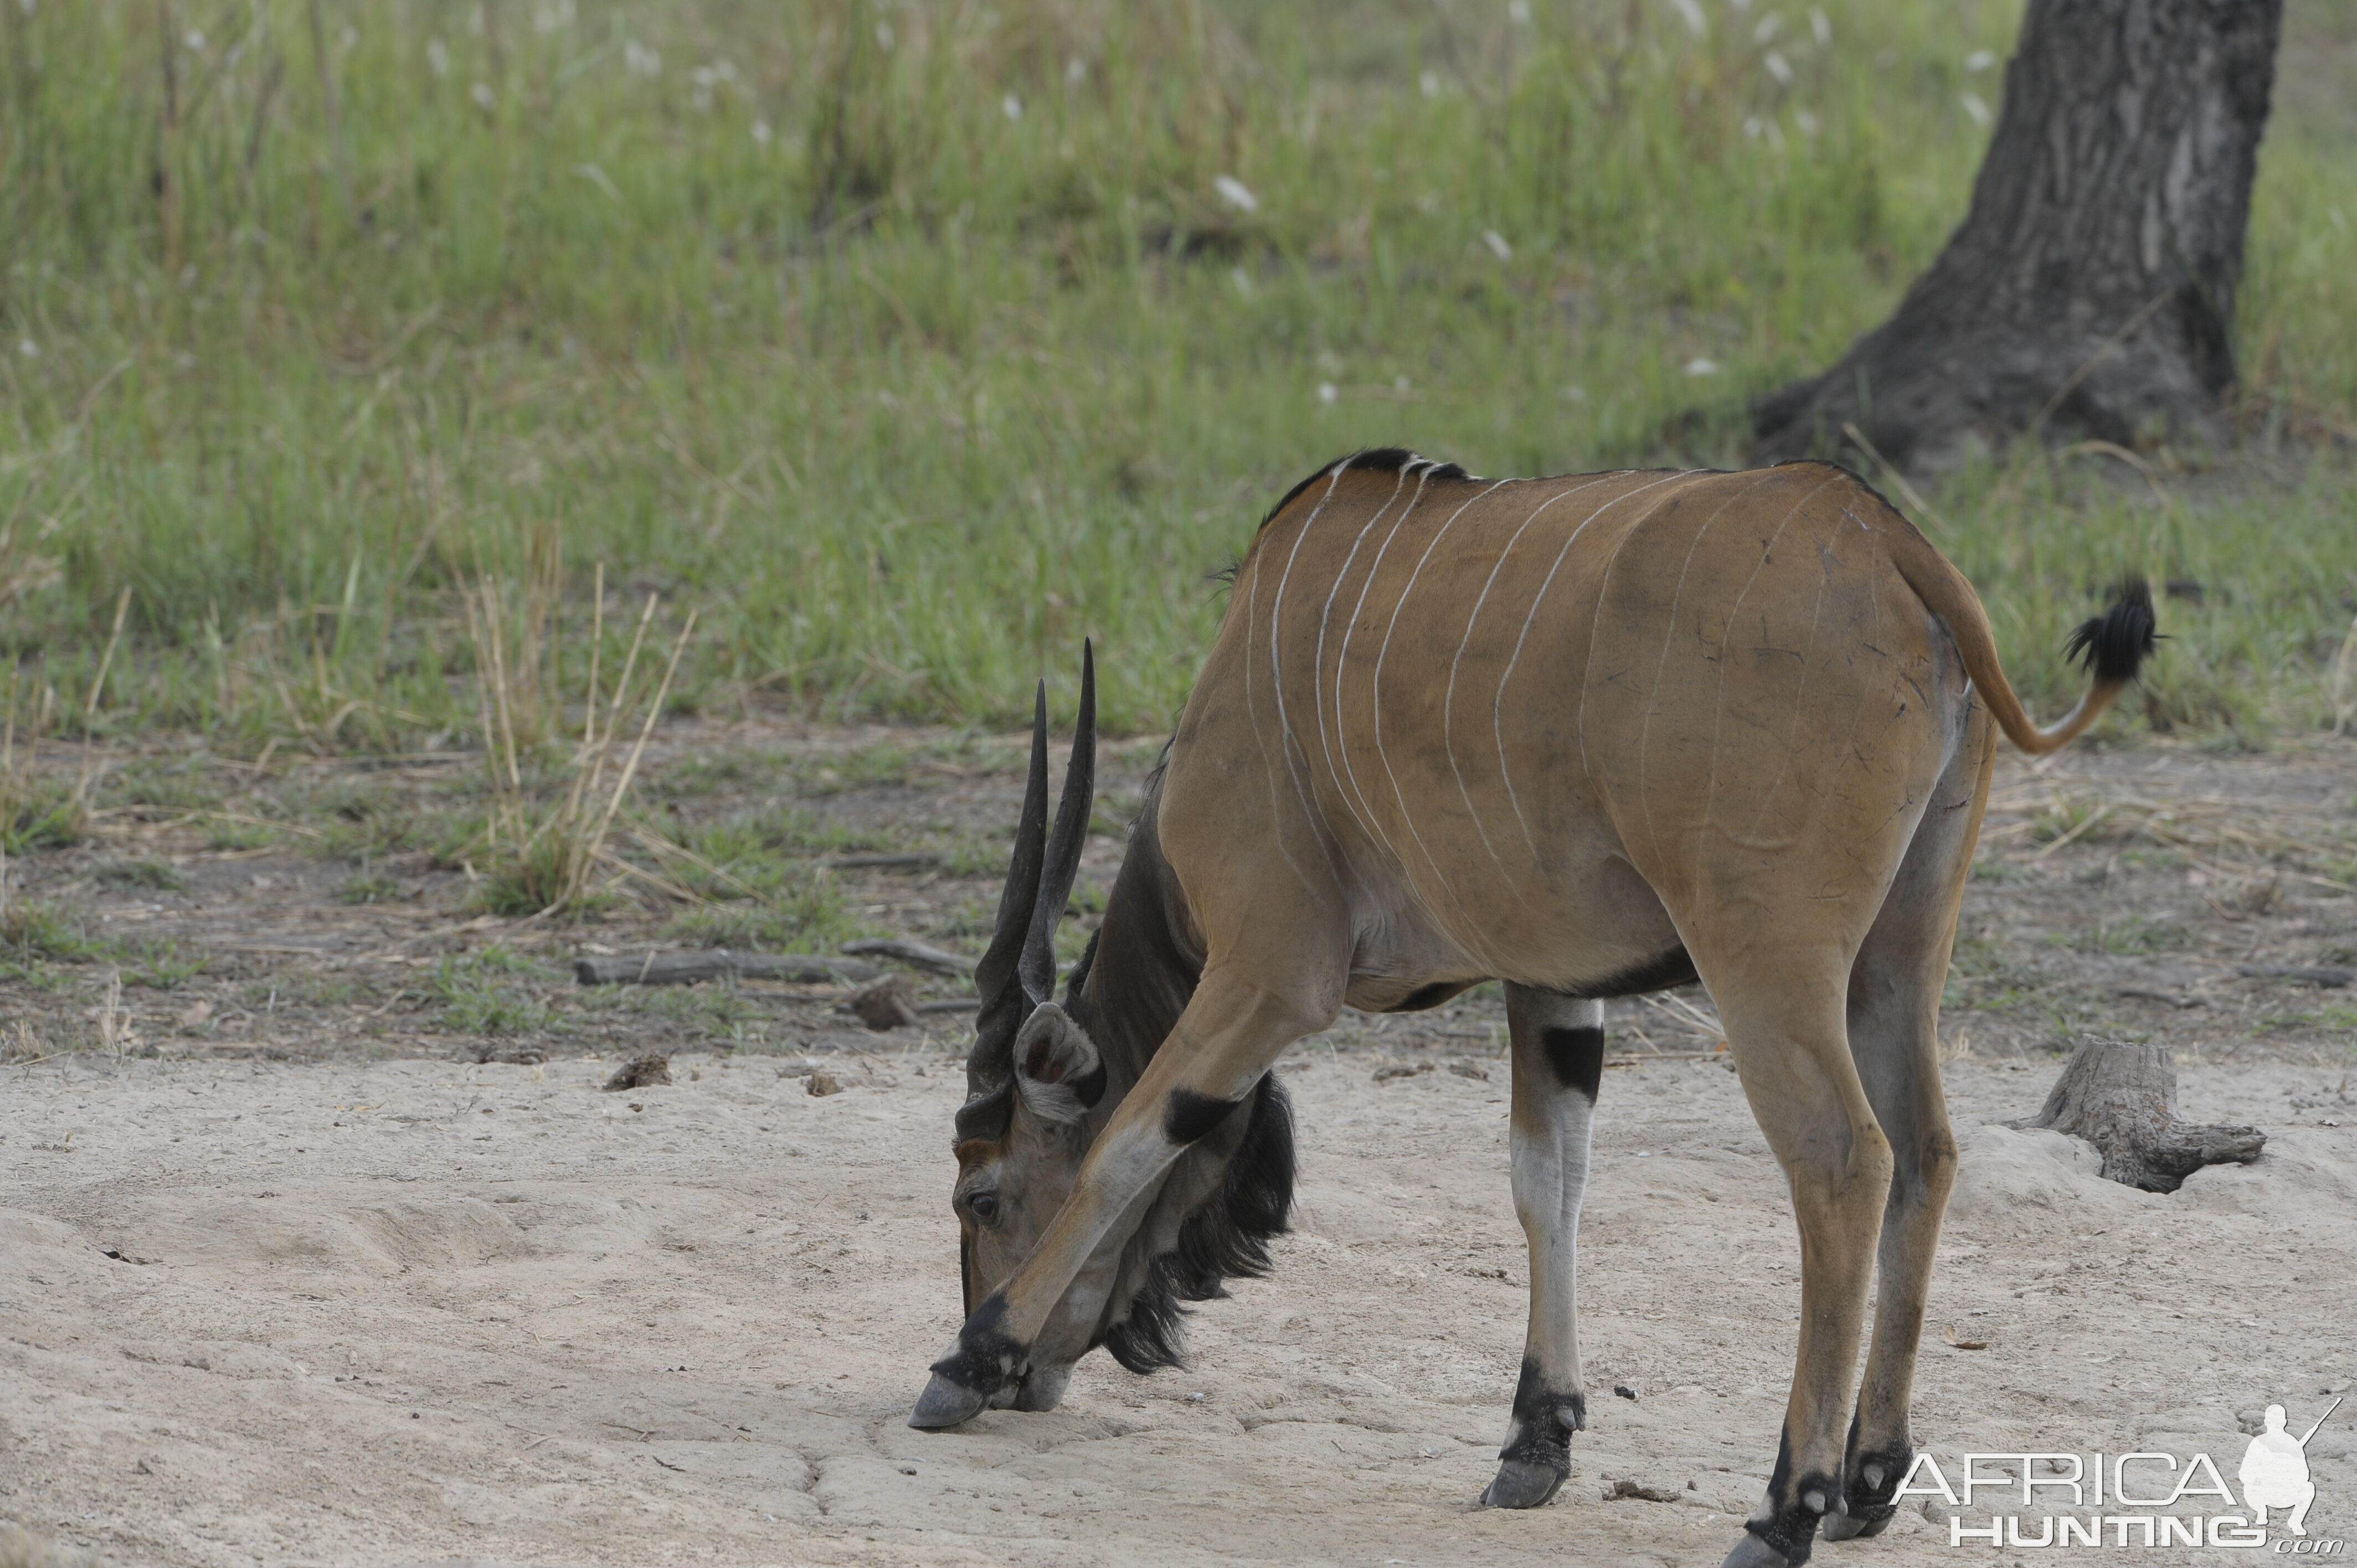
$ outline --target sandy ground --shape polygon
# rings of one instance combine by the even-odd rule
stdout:
[[[827,1065],[848,1087],[813,1098],[793,1059],[680,1056],[673,1087],[602,1093],[610,1063],[122,1061],[82,1053],[0,1073],[0,1516],[40,1533],[59,1557],[194,1564],[348,1563],[1717,1563],[1766,1481],[1793,1348],[1799,1261],[1782,1185],[1726,1067],[1691,1060],[1608,1072],[1582,1267],[1591,1420],[1558,1500],[1528,1515],[1479,1511],[1520,1352],[1526,1268],[1507,1195],[1505,1064],[1479,1047],[1421,1075],[1376,1083],[1373,1055],[1309,1041],[1287,1060],[1303,1132],[1301,1211],[1275,1274],[1196,1313],[1193,1369],[1139,1380],[1092,1356],[1054,1414],[991,1413],[951,1435],[908,1431],[905,1412],[958,1318],[947,1133],[960,1083],[948,1039]],[[2357,1376],[2357,1097],[2343,1069],[2256,1061],[2183,1068],[2187,1113],[2267,1128],[2263,1163],[2201,1173],[2178,1196],[2145,1196],[2100,1180],[2066,1141],[1986,1124],[2036,1109],[2051,1067],[1967,1060],[1949,1070],[1967,1163],[1940,1262],[1914,1430],[1943,1461],[1965,1451],[2205,1450],[2232,1477],[2257,1408],[2276,1399],[2304,1426]],[[2317,1537],[2357,1535],[2357,1407],[2345,1406],[2310,1444]],[[1951,1549],[1940,1511],[1902,1514],[1880,1541],[1818,1549],[1824,1564],[1993,1561],[1986,1548]],[[1679,1498],[1601,1500],[1624,1477]],[[1983,1352],[1937,1343],[1947,1324]]]

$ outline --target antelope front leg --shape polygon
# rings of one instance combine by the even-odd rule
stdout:
[[[1032,1344],[1072,1281],[1137,1197],[1187,1148],[1241,1109],[1277,1057],[1294,1041],[1331,1023],[1333,1008],[1320,1009],[1300,993],[1277,994],[1208,970],[1178,1022],[1093,1144],[1061,1209],[1021,1267],[973,1310],[949,1351],[938,1361],[909,1422],[921,1430],[956,1426],[1011,1394],[1028,1369]]]
[[[1587,1171],[1592,1115],[1600,1079],[1603,1047],[1602,1004],[1509,984],[1506,990],[1512,1054],[1511,1159],[1514,1203],[1529,1245],[1530,1305],[1526,1345],[1498,1473],[1481,1498],[1486,1506],[1525,1509],[1549,1501],[1569,1473],[1569,1434],[1585,1426],[1586,1399],[1577,1342],[1576,1273],[1577,1231]]]

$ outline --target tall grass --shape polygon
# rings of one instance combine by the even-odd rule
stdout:
[[[1737,455],[1745,397],[1826,361],[1887,310],[1962,211],[1998,84],[2015,6],[1584,0],[1555,5],[1007,0],[984,5],[459,0],[0,3],[0,643],[57,726],[203,725],[229,745],[407,747],[480,737],[461,598],[485,574],[524,584],[558,537],[567,560],[615,564],[614,626],[651,590],[702,617],[673,703],[782,699],[816,710],[1005,722],[1040,668],[1067,682],[1082,633],[1101,639],[1109,721],[1155,728],[1176,710],[1220,608],[1211,573],[1242,550],[1267,500],[1321,457],[1396,441],[1501,473]],[[2151,713],[2168,725],[2244,737],[2332,720],[2326,674],[2357,595],[2357,528],[2335,434],[2357,430],[2357,143],[2343,120],[2286,104],[2265,147],[2241,325],[2244,421],[2267,461],[2206,481],[2158,468],[2165,503],[2117,463],[2080,457],[1958,475],[1934,493],[1948,546],[1984,589],[2018,682],[2049,700],[2075,685],[2057,658],[2061,631],[2121,565],[2201,583],[2202,607],[2175,603]],[[581,574],[565,574],[550,690],[581,690],[595,612]],[[2348,16],[2294,0],[2292,48],[2348,59]],[[99,681],[112,610],[130,589],[127,643]]]

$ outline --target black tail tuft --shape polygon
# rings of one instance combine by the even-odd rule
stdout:
[[[2157,648],[2156,617],[2148,584],[2142,576],[2130,576],[2122,581],[2106,613],[2077,626],[2066,642],[2066,656],[2091,669],[2095,681],[2124,684],[2136,679],[2143,660]]]

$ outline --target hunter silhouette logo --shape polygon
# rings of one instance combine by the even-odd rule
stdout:
[[[2309,1537],[2305,1521],[2318,1491],[2309,1472],[2307,1445],[2343,1402],[2337,1398],[2299,1436],[2287,1430],[2285,1406],[2266,1406],[2261,1431],[2249,1440],[2237,1472],[2241,1503],[2209,1454],[2196,1454],[2182,1462],[2174,1455],[2148,1450],[2120,1455],[2059,1453],[1964,1454],[1953,1485],[1930,1453],[1920,1454],[1894,1497],[1936,1498],[1952,1509],[1988,1508],[1975,1493],[1995,1489],[2000,1510],[1982,1525],[1970,1524],[1962,1513],[1947,1519],[1949,1545],[1981,1544],[2014,1548],[2086,1546],[2148,1547],[2179,1545],[2271,1550],[2280,1555],[2340,1557],[2346,1542]],[[2268,1541],[2268,1514],[2287,1509],[2283,1538]],[[2211,1498],[2212,1514],[2168,1512]],[[2086,1512],[2038,1513],[2040,1503]]]
[[[2265,1412],[2265,1430],[2250,1440],[2238,1473],[2255,1524],[2264,1529],[2269,1509],[2287,1508],[2292,1510],[2285,1526],[2293,1537],[2306,1537],[2305,1520],[2317,1491],[2309,1473],[2306,1445],[2342,1401],[2338,1398],[2303,1436],[2294,1440],[2286,1430],[2286,1410],[2281,1404],[2269,1404]]]

